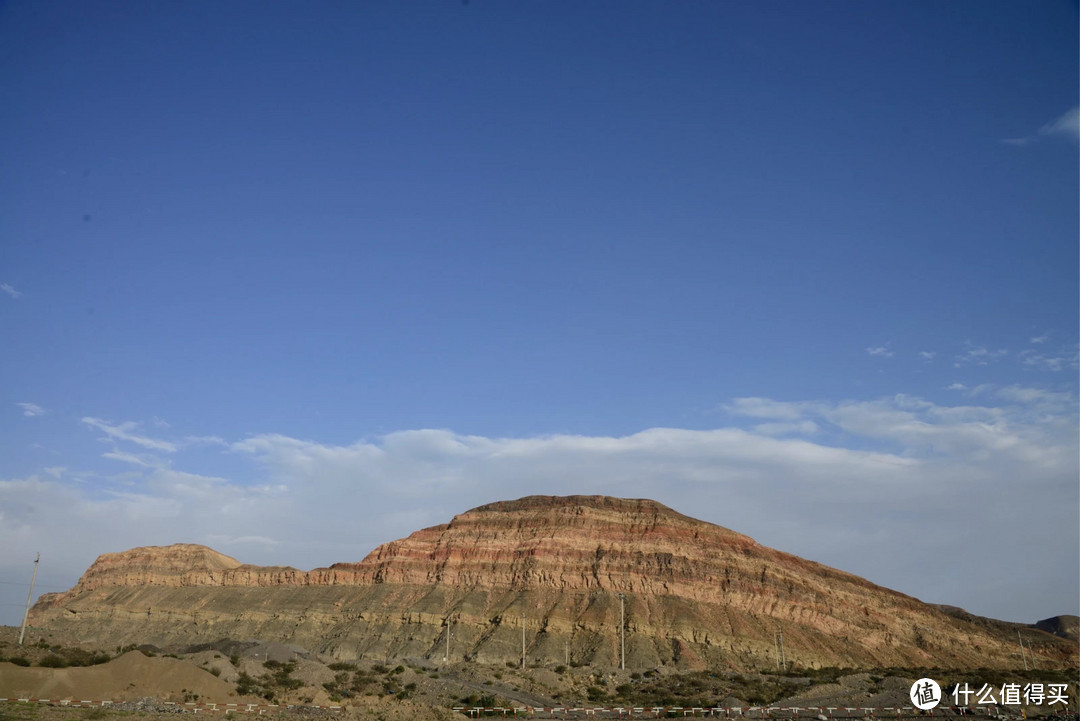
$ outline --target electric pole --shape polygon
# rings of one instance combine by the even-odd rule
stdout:
[[[1020,632],[1017,628],[1018,640],[1020,644],[1023,662],[1025,667],[1025,671],[1029,670],[1023,642]]]
[[[620,600],[620,669],[625,671],[625,595],[621,593],[619,594]]]
[[[446,645],[446,651],[444,657],[444,662],[448,662],[450,654],[450,642],[452,623],[449,617],[447,617]]]
[[[525,613],[522,611],[521,618],[522,644],[521,667],[524,671],[525,667],[526,646],[525,633]]]
[[[24,615],[20,631],[19,640],[20,647],[23,643],[33,591],[34,585],[36,581],[36,574],[40,558],[40,553],[37,553],[35,559],[33,572]]]
[[[783,638],[782,631],[782,627],[778,627],[778,636],[782,670],[786,672],[786,658],[784,654]]]

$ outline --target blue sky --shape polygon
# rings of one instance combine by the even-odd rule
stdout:
[[[247,562],[316,566],[361,559],[373,547],[482,503],[534,493],[594,493],[655,498],[683,512],[921,598],[1019,622],[1080,611],[1080,492],[1078,488],[1078,55],[1075,2],[471,3],[6,2],[0,5],[0,582],[0,622],[18,623],[34,552],[43,552],[39,591],[68,588],[98,553],[179,541],[205,543]]]

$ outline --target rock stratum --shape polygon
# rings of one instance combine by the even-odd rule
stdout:
[[[947,611],[847,573],[760,545],[745,535],[682,515],[652,500],[534,496],[480,507],[379,547],[361,561],[311,570],[247,565],[203,546],[187,544],[141,548],[101,555],[69,592],[42,595],[31,611],[31,624],[58,637],[111,646],[142,643],[173,647],[233,639],[257,638],[295,644],[340,660],[416,658],[444,659],[450,632],[449,659],[497,663],[521,659],[523,617],[525,656],[530,663],[618,665],[620,652],[619,627],[624,624],[627,668],[667,665],[743,669],[776,667],[777,631],[782,629],[785,658],[801,666],[1014,667],[1020,665],[1018,629],[1041,668],[1076,665],[1077,643],[1042,629]]]

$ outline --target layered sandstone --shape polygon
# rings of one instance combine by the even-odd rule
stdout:
[[[341,658],[444,657],[448,630],[452,632],[449,657],[496,662],[521,658],[521,625],[524,618],[527,657],[533,662],[614,664],[618,656],[618,625],[624,617],[628,666],[715,665],[741,669],[774,665],[776,631],[783,629],[786,657],[804,665],[1014,666],[1016,624],[990,625],[933,607],[850,574],[765,547],[736,532],[684,516],[654,501],[591,497],[534,497],[485,505],[376,549],[361,561],[312,570],[250,566],[201,546],[183,545],[138,549],[100,557],[71,591],[43,596],[33,608],[33,622],[54,632],[106,643],[191,644],[227,637],[277,639]],[[1066,663],[1077,654],[1074,643],[1033,628],[1024,631],[1032,650],[1046,666]]]

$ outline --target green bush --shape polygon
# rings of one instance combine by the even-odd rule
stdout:
[[[38,662],[38,666],[50,668],[63,668],[68,666],[68,663],[62,658],[54,654],[49,655],[44,657]]]
[[[356,665],[352,663],[344,662],[335,662],[328,665],[328,668],[335,671],[352,671],[356,669]]]
[[[19,666],[26,667],[30,666],[30,661],[23,657],[13,657],[8,660],[13,664]]]

